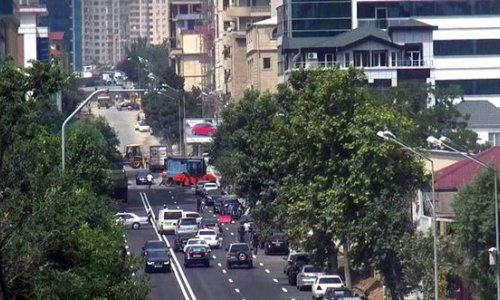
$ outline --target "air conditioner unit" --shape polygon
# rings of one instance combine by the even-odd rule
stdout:
[[[318,56],[316,52],[308,52],[306,55],[306,60],[317,60],[318,58]]]

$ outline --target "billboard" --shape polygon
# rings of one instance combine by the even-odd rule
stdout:
[[[213,137],[217,130],[217,123],[215,119],[203,119],[186,119],[184,125],[184,138],[186,144],[196,144],[213,143]]]

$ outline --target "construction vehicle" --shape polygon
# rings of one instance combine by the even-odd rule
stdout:
[[[186,157],[172,156],[168,156],[165,160],[165,168],[167,172],[167,183],[170,184],[186,186],[196,185],[198,181],[202,180],[211,181],[215,182],[216,178],[211,174],[207,174],[207,166],[203,158]]]
[[[155,145],[149,147],[149,169],[154,172],[155,171],[160,170],[160,171],[164,170],[165,165],[164,164],[165,159],[168,157],[170,151],[170,147],[166,145]]]
[[[138,169],[139,168],[143,168],[148,164],[147,157],[142,153],[141,149],[141,145],[137,144],[130,144],[125,146],[125,150],[124,157],[125,164],[129,164],[132,168]]]
[[[107,109],[111,107],[114,103],[110,97],[109,95],[106,94],[98,96],[97,101],[97,108],[100,109],[101,107],[105,107]]]

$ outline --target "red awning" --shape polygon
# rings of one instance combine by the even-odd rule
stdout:
[[[49,40],[52,41],[62,41],[64,37],[64,32],[50,32],[49,35]]]

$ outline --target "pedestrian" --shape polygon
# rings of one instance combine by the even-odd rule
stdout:
[[[241,225],[238,230],[239,240],[240,243],[243,243],[244,241],[245,229],[243,225]]]
[[[159,185],[161,186],[162,185],[167,186],[167,173],[165,170],[161,172],[161,177],[162,179]]]
[[[150,190],[152,183],[153,185],[153,175],[150,173],[148,173],[147,178],[148,187]]]
[[[258,251],[259,243],[259,238],[257,233],[255,233],[253,234],[252,245],[254,250],[254,254],[257,255]]]
[[[201,197],[197,197],[197,203],[196,201],[197,208],[197,212],[200,213],[201,213],[201,203],[202,205],[201,201],[202,203]]]

